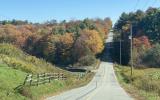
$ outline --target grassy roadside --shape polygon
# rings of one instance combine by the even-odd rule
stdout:
[[[6,65],[4,65],[0,64],[0,91],[1,89],[0,95],[0,99],[3,100],[31,100],[29,99],[36,100],[43,99],[49,96],[55,95],[70,89],[79,87],[84,85],[88,83],[92,78],[94,74],[95,73],[87,73],[84,77],[79,80],[76,76],[72,75],[74,76],[68,78],[67,81],[53,81],[49,84],[47,83],[43,85],[27,87],[24,87],[19,90],[14,90],[18,85],[22,84],[27,73],[14,69],[11,68]]]
[[[133,80],[131,85],[130,78],[130,67],[115,65],[114,67],[117,77],[118,80],[121,85],[131,96],[137,100],[159,100],[160,98],[160,84],[159,86],[160,82],[159,75],[160,69],[156,68],[137,69],[134,69],[134,72],[132,80]]]
[[[85,85],[90,82],[91,79],[93,78],[94,74],[93,72],[89,72],[84,75],[83,77],[79,78],[79,76],[67,71],[60,69],[53,65],[49,63],[42,59],[39,59],[33,56],[26,54],[19,49],[9,44],[0,44],[0,100],[38,100],[43,99],[49,96],[55,95],[67,90]],[[29,87],[25,86],[23,88],[17,89],[15,91],[15,88],[22,84],[23,84],[25,78],[28,73],[32,73],[35,74],[39,73],[43,73],[45,72],[56,73],[60,72],[65,74],[66,77],[67,75],[67,80],[65,81],[52,81],[49,85],[48,83],[41,85],[37,86],[33,86]],[[99,62],[92,66],[98,68]]]
[[[26,74],[27,73],[17,70],[11,68],[6,65],[2,64],[0,64],[0,99],[3,100],[23,100],[28,99],[24,96],[23,96],[17,92],[13,90],[18,86],[16,85],[18,85],[22,83]]]
[[[95,74],[94,72],[88,72],[90,73],[86,73],[86,75],[80,79],[79,80],[75,74],[71,74],[73,75],[69,77],[71,79],[67,80],[67,82],[65,84],[64,88],[60,89],[60,90],[53,93],[53,91],[51,94],[45,95],[40,99],[44,99],[50,96],[53,96],[59,94],[68,90],[80,87],[84,86],[90,82]],[[100,64],[100,60],[97,60],[96,64],[95,64],[92,66],[96,69],[98,69]]]
[[[65,81],[62,82],[60,87],[59,88],[58,87],[56,91],[46,92],[45,93],[43,96],[41,94],[37,94],[40,95],[36,97],[38,97],[37,100],[41,99],[42,100],[48,97],[52,96],[57,95],[68,90],[80,87],[85,85],[89,83],[93,77],[94,75],[94,73],[87,73],[83,78],[79,80],[76,76],[75,79],[73,75],[72,79],[67,79],[69,80]],[[45,88],[48,86],[44,86]]]

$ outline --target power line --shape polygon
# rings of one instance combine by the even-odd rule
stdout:
[[[156,1],[160,1],[160,0],[146,0],[145,4],[143,5],[142,10],[145,10],[146,8],[150,3],[150,1],[155,1],[150,5],[153,6],[158,2]],[[132,11],[136,11],[140,2],[140,0],[137,0],[135,6],[134,5],[134,10]]]
[[[147,6],[153,7],[157,2],[160,1],[160,0],[148,0],[148,1],[147,0],[143,7],[142,10],[145,10]],[[150,1],[154,1],[150,4]],[[150,5],[149,4],[150,4]]]
[[[146,2],[142,8],[142,10],[146,10],[144,9],[146,8],[150,1],[151,0],[146,0]]]
[[[139,5],[140,0],[137,0],[135,7],[134,5],[134,10],[132,11],[135,11],[136,10],[138,5]]]
[[[153,7],[157,2],[159,0],[155,0],[152,4]]]

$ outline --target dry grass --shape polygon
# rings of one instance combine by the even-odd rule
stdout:
[[[115,69],[117,76],[119,80],[122,85],[126,90],[127,91],[134,97],[138,99],[136,100],[155,100],[160,99],[160,78],[159,80],[160,73],[159,75],[160,69],[158,68],[154,68],[138,69],[134,69],[133,77],[132,78],[132,83],[130,80],[130,67],[122,66],[116,66]]]

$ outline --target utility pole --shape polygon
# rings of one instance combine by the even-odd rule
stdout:
[[[121,44],[122,40],[121,39],[121,34],[120,37],[120,66],[121,64],[121,58],[122,53],[121,50],[122,52],[121,48],[122,50]]]
[[[132,79],[133,71],[133,30],[132,29],[133,27],[131,23],[130,30],[130,34],[131,32],[130,37],[130,45],[131,45],[130,49],[131,53],[130,52],[131,59],[130,57],[131,61],[131,77]]]

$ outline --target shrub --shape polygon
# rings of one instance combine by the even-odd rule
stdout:
[[[149,49],[144,55],[145,56],[141,59],[144,61],[142,61],[145,65],[153,67],[160,67],[160,44],[156,44],[153,48]]]
[[[9,66],[15,69],[20,69],[26,72],[34,72],[32,73],[36,72],[36,66],[33,65],[22,61],[12,57],[9,57],[5,55],[0,54],[0,60]]]
[[[3,54],[14,57],[15,56],[20,56],[18,57],[23,56],[23,52],[19,49],[18,49],[12,45],[10,44],[2,43],[4,44],[0,44],[0,54]]]
[[[133,57],[132,55],[133,58],[133,62],[134,66],[138,67],[139,68],[144,66],[142,63],[142,59],[144,56],[144,55],[148,49],[149,50],[151,47],[151,45],[148,38],[149,37],[143,36],[135,38],[133,40]],[[131,64],[131,61],[130,62]]]
[[[96,62],[96,58],[92,55],[87,55],[82,57],[81,57],[78,62],[80,62],[78,63],[82,66],[89,66],[95,63]]]

